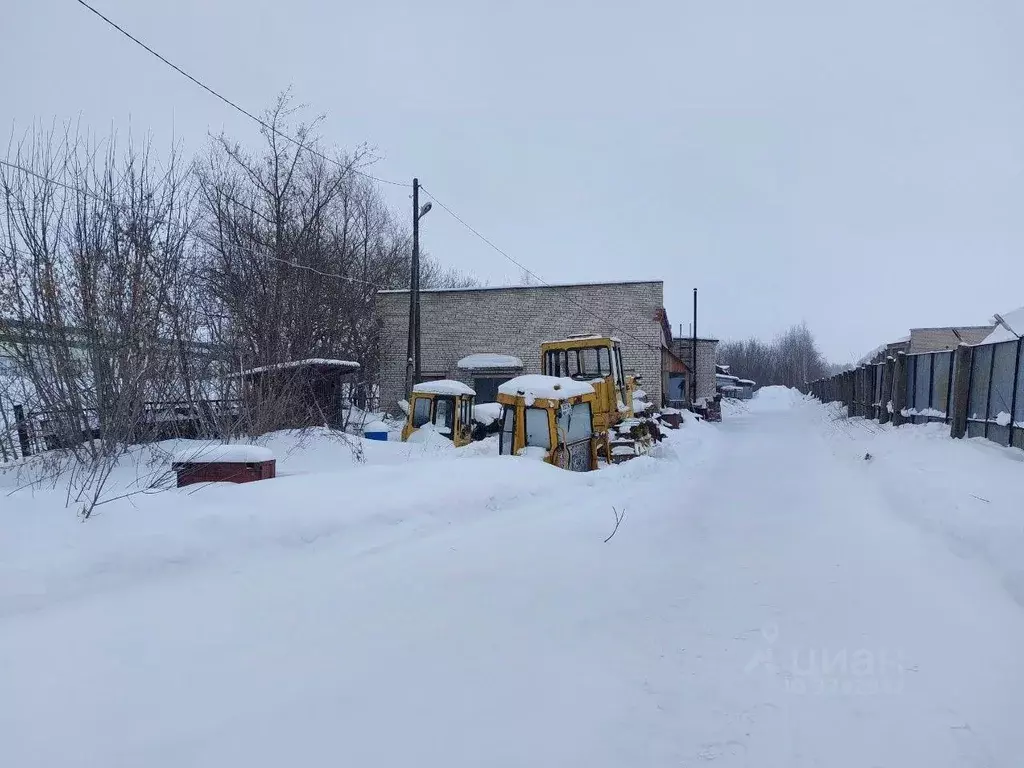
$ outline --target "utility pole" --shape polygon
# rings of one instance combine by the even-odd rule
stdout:
[[[693,366],[692,377],[692,393],[691,402],[696,407],[698,395],[697,380],[698,376],[697,369],[697,289],[693,288],[693,313],[692,336],[692,348],[691,361]]]
[[[419,382],[421,375],[421,352],[420,269],[419,220],[421,216],[419,201],[419,184],[418,179],[414,177],[413,184],[413,265],[414,281],[413,293],[414,299],[414,313],[415,317],[414,324],[415,331],[414,356],[414,382]]]
[[[406,390],[407,398],[411,398],[413,386],[421,377],[420,270],[419,220],[430,211],[432,204],[428,202],[421,207],[419,203],[419,186],[418,178],[413,178],[413,239],[411,264],[409,318],[406,382]]]
[[[409,305],[406,378],[405,387],[407,400],[411,400],[412,389],[414,384],[414,366],[418,351],[418,334],[416,322],[417,318],[417,288],[419,267],[418,260],[418,192],[419,188],[418,179],[414,177],[413,184],[413,250],[410,262]]]

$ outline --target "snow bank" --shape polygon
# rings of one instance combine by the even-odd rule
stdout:
[[[241,463],[253,463],[274,460],[274,453],[270,449],[256,445],[244,444],[209,444],[205,445],[194,445],[175,452],[172,457],[172,463],[213,463],[218,462]]]
[[[449,396],[470,395],[475,397],[475,391],[470,387],[462,382],[454,380],[437,380],[416,384],[413,388],[413,392]]]
[[[804,398],[798,390],[783,386],[774,385],[761,388],[754,393],[753,399],[746,401],[749,412],[762,412],[788,410],[792,408]]]
[[[535,374],[516,377],[504,383],[499,386],[499,393],[512,396],[523,395],[529,405],[539,398],[558,400],[562,400],[581,395],[594,393],[594,388],[588,383],[566,378],[555,377]]]
[[[901,410],[901,415],[905,417],[923,416],[924,417],[945,419],[947,415],[945,412],[932,408],[925,408],[921,409],[911,408],[905,408]]]
[[[513,368],[520,369],[524,366],[521,359],[515,356],[489,353],[478,353],[469,355],[460,359],[457,364],[458,368],[465,370],[502,368]]]
[[[546,449],[538,446],[525,446],[515,453],[517,456],[529,459],[544,461],[549,453]]]

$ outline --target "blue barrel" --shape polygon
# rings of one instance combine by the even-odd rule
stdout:
[[[368,424],[363,427],[363,434],[368,440],[388,441],[388,429],[387,425],[380,421],[376,421]]]

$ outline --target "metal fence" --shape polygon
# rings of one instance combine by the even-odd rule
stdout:
[[[953,436],[983,437],[1003,445],[1024,448],[1024,338],[1012,341],[971,346],[963,345],[958,350],[915,354],[900,354],[882,363],[867,365],[810,383],[809,392],[824,402],[840,402],[847,406],[849,414],[896,424],[939,422],[950,423]],[[961,384],[957,384],[958,369],[962,371]]]
[[[951,410],[949,406],[952,392],[953,360],[953,351],[906,355],[906,388],[901,414],[908,422],[921,424],[933,421],[949,422]]]
[[[1019,340],[973,347],[967,411],[967,437],[984,437],[1001,444],[1024,448],[1024,358],[1021,353],[1024,340]]]

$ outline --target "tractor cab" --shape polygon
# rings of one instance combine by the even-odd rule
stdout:
[[[534,456],[556,466],[573,471],[589,471],[597,467],[597,438],[594,427],[595,391],[588,382],[542,375],[524,375],[512,379],[500,385],[497,398],[502,407],[499,438],[499,453],[503,455]]]
[[[595,427],[598,432],[604,432],[624,418],[630,418],[634,415],[631,408],[636,378],[626,376],[622,362],[621,343],[618,338],[589,334],[580,334],[556,341],[544,342],[541,346],[541,370],[543,374],[558,377],[568,377],[575,381],[591,383],[595,391]]]
[[[402,431],[402,440],[407,441],[411,435],[426,425],[431,425],[435,431],[452,440],[457,448],[472,442],[473,414],[475,391],[462,382],[451,380],[436,380],[414,385],[410,400],[407,419]]]

